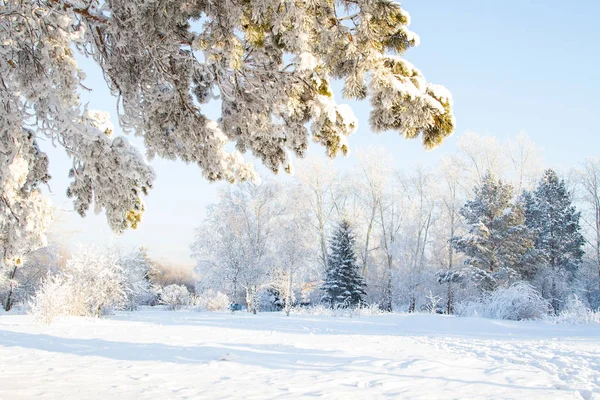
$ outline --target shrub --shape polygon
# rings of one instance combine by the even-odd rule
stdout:
[[[525,282],[517,282],[507,288],[502,288],[498,289],[481,299],[476,301],[466,301],[458,304],[456,308],[456,314],[460,316],[477,316],[494,319],[517,320],[537,319],[548,315],[550,309],[550,305],[537,291],[534,287]]]
[[[190,295],[188,290],[186,286],[173,284],[163,287],[160,293],[160,302],[165,305],[172,310],[176,310],[181,308],[189,304],[190,300]]]
[[[85,316],[92,316],[97,317],[124,306],[127,297],[123,288],[125,279],[123,270],[117,262],[116,254],[109,252],[100,252],[91,248],[83,248],[67,261],[64,271],[46,278],[30,302],[30,310],[36,318],[49,324],[56,316],[64,315]]]
[[[63,275],[48,276],[44,281],[29,303],[30,312],[38,320],[43,323],[48,324],[52,322],[52,320],[58,316],[72,314],[68,307],[71,305],[72,289],[72,284],[67,282],[68,278]]]
[[[279,292],[277,289],[271,286],[265,286],[260,289],[256,294],[256,298],[258,310],[262,312],[272,312],[281,311],[284,305]]]
[[[577,296],[575,295],[569,297],[563,310],[555,317],[548,319],[552,322],[559,323],[577,324],[592,323],[600,323],[600,310],[595,310],[588,308],[584,302]]]
[[[353,308],[343,306],[334,308],[321,304],[310,306],[296,306],[291,308],[291,314],[304,315],[312,315],[334,317],[372,316],[388,314],[388,312],[381,309],[377,303],[369,305],[365,305]]]
[[[229,297],[225,294],[221,292],[210,289],[204,292],[203,292],[197,296],[197,305],[200,310],[211,311],[225,311],[229,308],[230,301]]]

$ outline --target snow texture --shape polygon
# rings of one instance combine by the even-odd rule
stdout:
[[[70,398],[101,399],[111,398],[162,399],[204,398],[215,399],[255,399],[320,397],[354,399],[400,398],[559,399],[600,399],[600,325],[557,325],[540,322],[518,322],[415,314],[344,318],[308,315],[286,317],[281,313],[270,314],[174,312],[148,309],[131,313],[118,313],[113,320],[66,317],[49,326],[37,325],[31,316],[0,314],[0,398],[20,399],[25,398],[64,399]]]

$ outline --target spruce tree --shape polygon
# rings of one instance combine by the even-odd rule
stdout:
[[[535,244],[536,230],[534,221],[538,220],[538,211],[536,205],[536,199],[533,192],[525,190],[519,197],[518,202],[523,211],[525,219],[525,225],[529,231],[534,244],[521,258],[520,262],[518,264],[517,269],[522,280],[533,281],[537,275],[544,261],[542,253]]]
[[[354,250],[355,242],[355,237],[351,230],[349,223],[344,219],[335,232],[330,242],[330,248],[326,273],[325,281],[321,289],[325,292],[322,298],[323,303],[328,304],[331,308],[342,307],[355,307],[364,303],[365,289],[365,282],[359,272],[359,268]]]
[[[566,187],[564,180],[559,179],[555,171],[548,169],[540,181],[535,191],[531,194],[526,206],[526,224],[535,234],[535,256],[539,265],[536,279],[543,296],[550,300],[555,312],[559,311],[564,284],[572,280],[582,261],[584,238],[581,233],[580,214],[573,205],[571,196]]]
[[[518,205],[512,204],[513,190],[511,185],[495,178],[489,171],[484,177],[479,187],[475,189],[474,199],[467,202],[460,212],[468,227],[468,231],[464,236],[452,238],[452,244],[457,251],[464,253],[467,257],[465,263],[471,267],[474,280],[483,291],[490,291],[495,289],[500,285],[519,278],[519,263],[522,257],[533,244],[530,232],[524,224],[525,219],[523,209]]]

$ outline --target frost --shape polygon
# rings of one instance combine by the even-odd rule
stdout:
[[[298,64],[297,69],[298,71],[313,70],[318,64],[317,60],[313,54],[307,52],[303,52],[305,53],[300,54],[299,58],[300,60]]]
[[[87,110],[84,115],[84,120],[92,126],[103,132],[108,136],[110,136],[114,130],[114,128],[110,119],[110,114],[107,112],[96,110]]]
[[[337,9],[328,1],[310,2],[310,7],[298,2],[269,0],[235,2],[174,0],[166,8],[145,0],[116,0],[108,2],[70,2],[42,0],[5,2],[0,27],[0,109],[11,111],[0,115],[0,196],[10,189],[12,194],[0,207],[3,223],[1,240],[7,250],[3,258],[16,260],[37,245],[30,239],[31,249],[16,242],[27,235],[43,237],[48,214],[37,194],[37,187],[47,181],[47,157],[36,149],[35,137],[42,137],[65,148],[72,161],[68,194],[80,216],[86,215],[93,203],[96,212],[105,212],[110,227],[117,233],[138,226],[144,210],[143,198],[152,187],[155,175],[137,148],[110,134],[115,130],[106,112],[85,109],[78,94],[85,74],[76,63],[74,52],[82,53],[100,66],[108,87],[117,100],[119,127],[143,138],[146,154],[197,165],[206,179],[231,181],[257,180],[256,171],[241,155],[251,153],[271,171],[291,170],[289,154],[303,158],[311,139],[325,147],[328,157],[349,153],[346,138],[359,126],[348,108],[333,101],[331,78],[344,80],[344,97],[351,99],[369,99],[374,107],[369,122],[374,131],[394,129],[408,138],[421,137],[427,149],[438,145],[454,130],[454,119],[447,95],[436,89],[430,92],[422,75],[402,58],[405,51],[418,44],[418,37],[407,29],[411,16],[396,2],[352,1],[352,15]],[[205,115],[203,105],[218,98],[221,113],[215,121]],[[24,187],[20,187],[13,174],[24,174],[23,168],[29,169]],[[38,219],[22,232],[17,220]],[[8,167],[21,156],[27,165],[18,164]]]

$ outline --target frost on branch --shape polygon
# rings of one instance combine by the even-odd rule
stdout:
[[[73,160],[69,192],[80,215],[86,213],[93,201],[96,211],[105,210],[111,227],[118,232],[138,224],[143,207],[141,196],[152,186],[154,175],[137,151],[121,138],[111,138],[112,126],[105,113],[86,110],[80,103],[79,91],[84,74],[78,67],[73,52],[78,51],[97,62],[112,93],[118,98],[119,126],[144,138],[147,154],[197,164],[207,179],[235,181],[257,178],[253,169],[240,154],[251,152],[270,169],[291,171],[290,155],[304,156],[310,138],[326,147],[327,155],[348,154],[347,137],[357,129],[357,121],[349,107],[335,103],[331,87],[331,79],[344,80],[343,95],[350,99],[370,99],[372,105],[371,126],[376,131],[395,129],[408,138],[420,137],[427,148],[437,145],[453,131],[452,100],[446,89],[426,82],[419,70],[402,58],[402,53],[419,42],[418,36],[409,30],[410,16],[393,0],[212,0],[159,2],[144,0],[46,0],[32,1],[7,0],[0,15],[0,95],[3,118],[2,135],[11,136],[26,128],[64,147]],[[202,107],[210,101],[218,101],[221,115],[215,121],[207,117]],[[9,140],[8,152],[13,153],[17,146]],[[229,143],[235,144],[235,152],[225,149]]]
[[[32,132],[18,127],[11,129],[3,129],[0,134],[0,270],[3,264],[13,267],[23,265],[23,257],[37,248],[46,245],[46,239],[44,233],[52,218],[51,208],[49,200],[40,193],[39,185],[47,182],[49,178],[48,171],[48,160],[45,154],[40,152]],[[0,125],[8,125],[6,115],[0,114]]]

